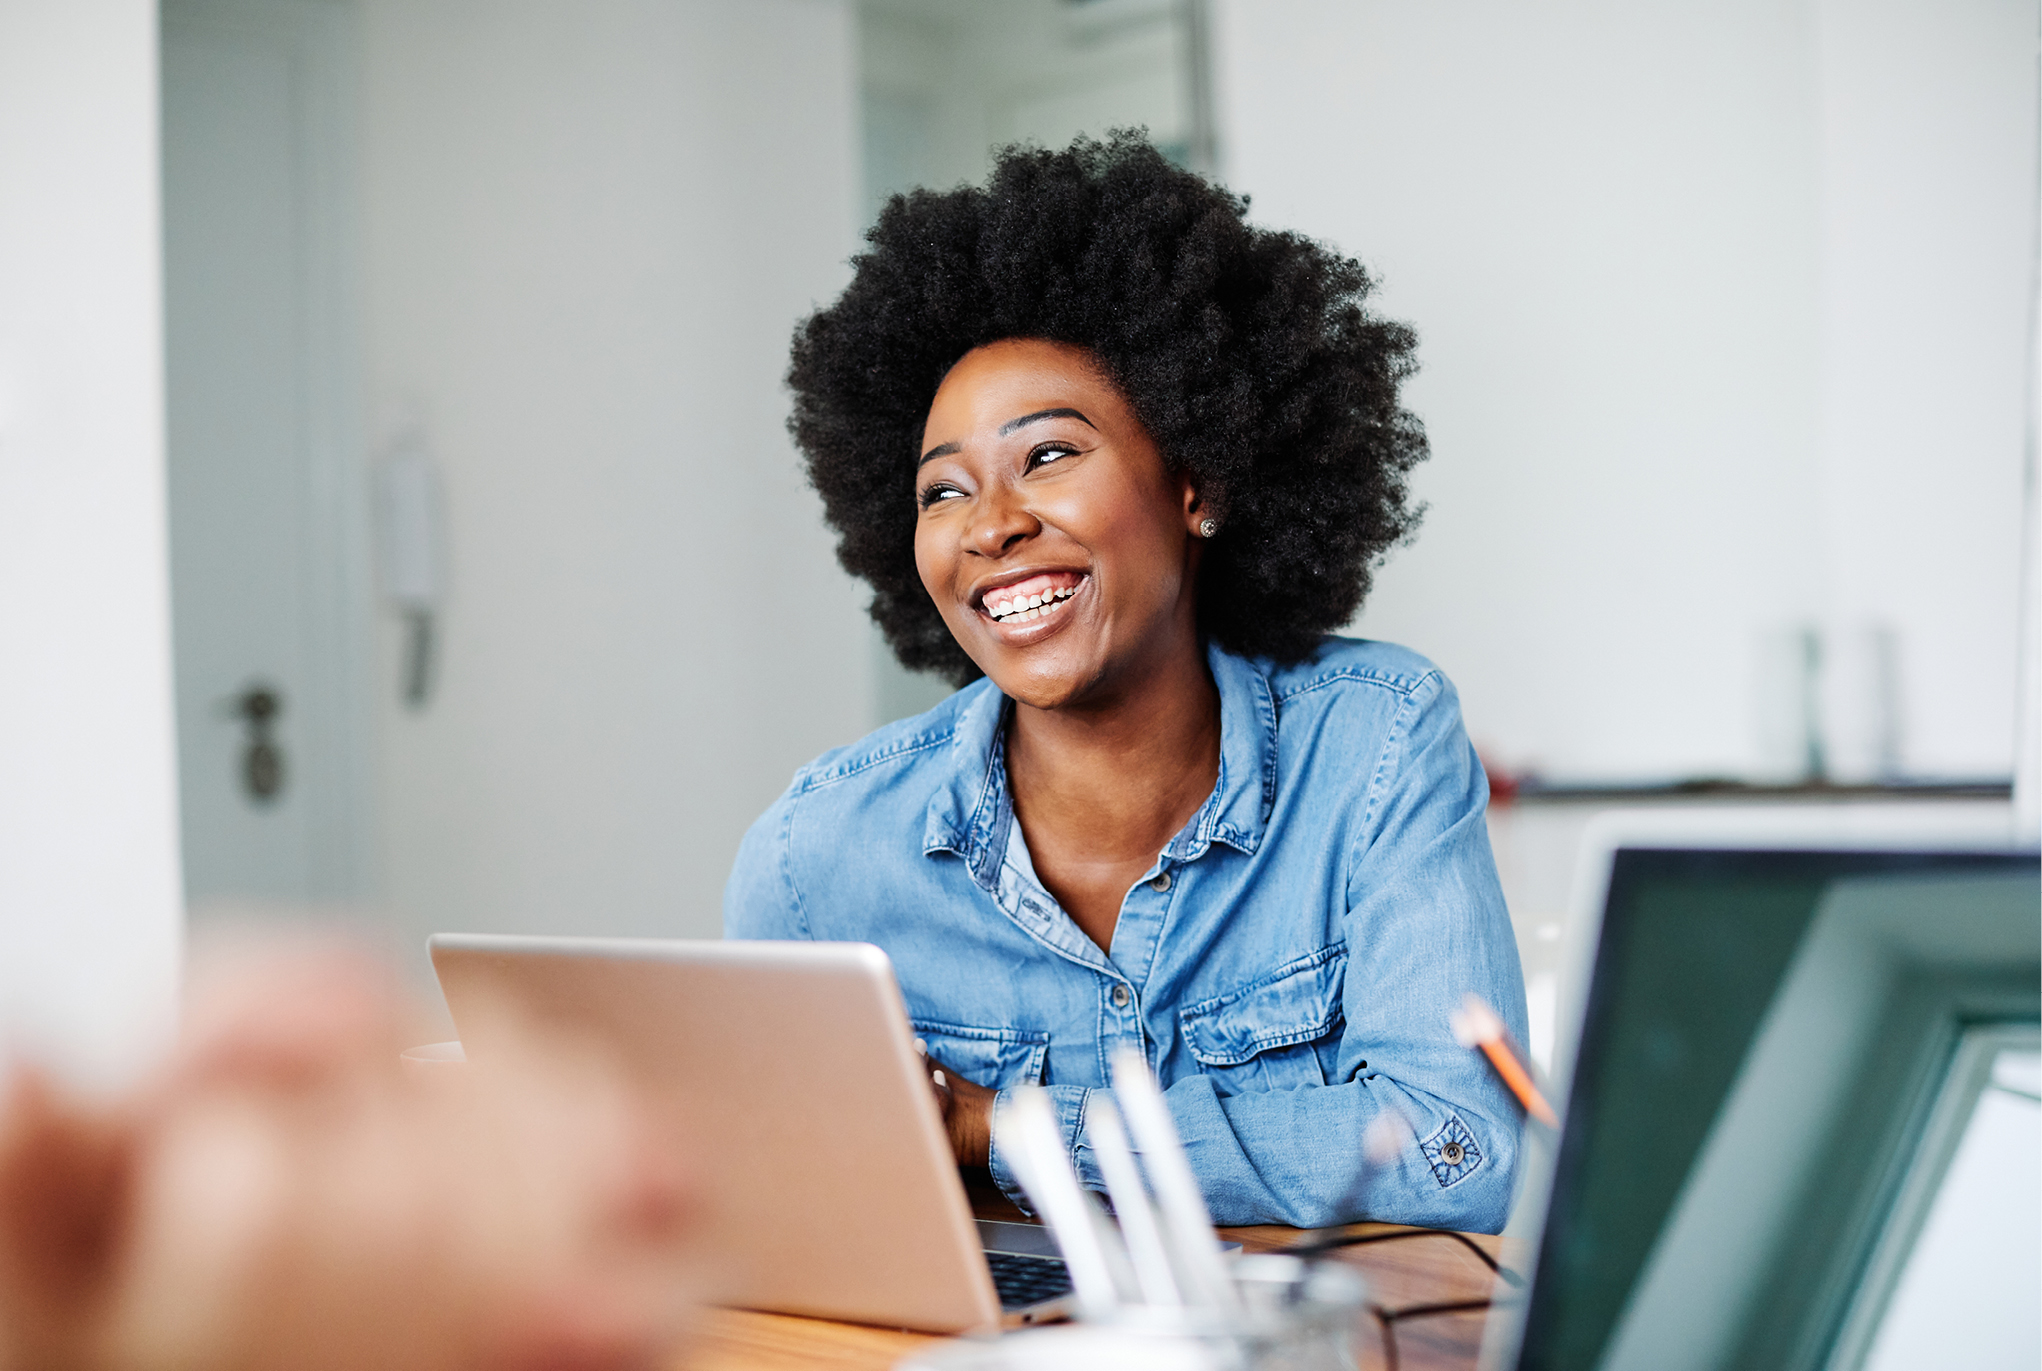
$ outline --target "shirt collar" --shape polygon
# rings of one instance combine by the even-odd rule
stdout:
[[[1211,798],[1163,849],[1164,856],[1185,862],[1200,857],[1216,841],[1251,855],[1258,847],[1274,803],[1277,771],[1277,713],[1267,674],[1257,663],[1208,645],[1208,664],[1220,695],[1222,736],[1219,777]],[[1004,733],[1011,702],[986,680],[967,688],[975,697],[961,702],[942,773],[927,810],[924,852],[950,851],[964,859],[978,884],[991,891],[996,885],[1012,819],[1004,756]]]
[[[925,854],[950,850],[965,860],[976,882],[988,891],[995,888],[1013,810],[1007,796],[1004,757],[1004,726],[1010,702],[987,678],[964,689],[972,697],[959,705],[948,752],[939,763],[940,778],[928,806],[924,842]]]

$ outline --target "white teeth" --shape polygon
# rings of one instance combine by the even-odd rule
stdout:
[[[1003,600],[988,599],[984,601],[985,612],[998,621],[1014,623],[1025,622],[1045,615],[1076,592],[1073,588],[1053,588],[1040,594],[1016,596]]]

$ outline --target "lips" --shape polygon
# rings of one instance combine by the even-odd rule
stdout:
[[[1082,573],[1066,571],[1052,571],[1026,574],[984,590],[976,596],[981,614],[1001,624],[1020,624],[1051,616],[1074,594],[1085,579]]]

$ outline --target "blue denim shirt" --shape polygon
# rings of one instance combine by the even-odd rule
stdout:
[[[1479,1056],[1455,1042],[1448,1018],[1469,991],[1481,995],[1525,1041],[1522,975],[1485,828],[1487,785],[1447,679],[1425,659],[1390,644],[1329,638],[1313,662],[1283,667],[1209,650],[1221,704],[1221,765],[1213,794],[1126,895],[1108,956],[1079,929],[1037,879],[1008,794],[1004,747],[1008,700],[983,679],[929,711],[817,758],[747,833],[726,890],[725,933],[734,938],[869,940],[890,954],[916,1031],[943,1063],[985,1086],[1047,1085],[1082,1180],[1103,1190],[1083,1127],[1118,1047],[1137,1045],[1155,1067],[1216,1221],[1314,1226],[1364,1218],[1486,1231],[1501,1229],[1511,1198],[1520,1116]],[[1364,1166],[1364,1135],[1385,1110],[1403,1116],[1395,1159]],[[1020,1193],[1002,1151],[996,1107],[990,1169],[1004,1192]]]

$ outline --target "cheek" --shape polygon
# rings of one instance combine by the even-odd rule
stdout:
[[[1173,495],[1117,481],[1113,485],[1081,493],[1074,491],[1063,507],[1043,513],[1093,552],[1113,576],[1121,592],[1169,594],[1183,577],[1183,544],[1185,537]]]

